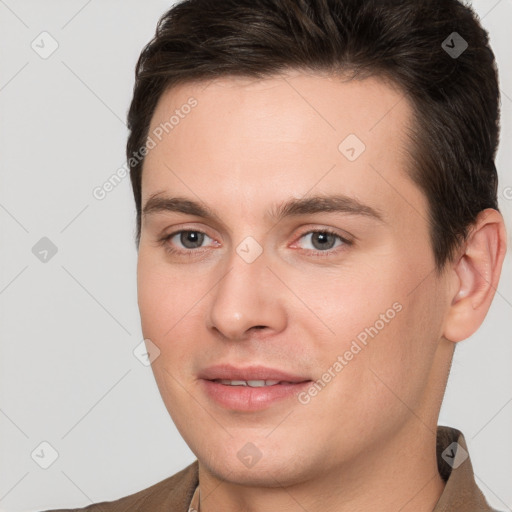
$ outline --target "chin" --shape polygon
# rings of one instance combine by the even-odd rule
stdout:
[[[245,486],[259,486],[269,488],[274,488],[293,485],[307,481],[314,474],[318,475],[318,467],[315,471],[312,457],[306,455],[303,450],[298,451],[295,444],[289,446],[289,450],[284,450],[284,440],[278,445],[271,445],[266,439],[256,440],[254,445],[250,442],[241,441],[236,437],[219,445],[211,446],[205,446],[194,452],[203,468],[219,480]],[[256,443],[261,449],[256,448]]]
[[[232,484],[250,487],[279,488],[285,486],[289,486],[301,483],[307,480],[307,475],[302,474],[301,468],[296,467],[289,461],[284,460],[280,462],[270,463],[265,464],[261,461],[251,468],[247,468],[240,465],[231,466],[222,464],[222,458],[221,461],[216,460],[213,464],[204,464],[207,470],[218,479]]]

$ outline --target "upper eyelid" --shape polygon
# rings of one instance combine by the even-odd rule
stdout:
[[[318,233],[327,233],[336,236],[342,243],[342,245],[352,245],[353,241],[350,237],[344,236],[340,234],[334,230],[326,229],[310,229],[303,232],[297,236],[295,240],[292,244],[292,248],[300,240],[307,235]],[[312,249],[309,251],[326,253],[327,254],[331,252],[335,252],[335,248],[323,251],[320,251]],[[309,249],[301,249],[306,251]]]
[[[343,240],[350,241],[351,238],[355,238],[347,233],[343,234],[339,232],[339,229],[331,228],[310,228],[303,231],[299,233],[298,238],[300,238],[308,234],[315,233],[329,233],[339,237]]]

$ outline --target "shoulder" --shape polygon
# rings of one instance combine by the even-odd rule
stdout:
[[[195,489],[198,483],[198,460],[179,472],[147,488],[130,495],[114,501],[106,501],[89,505],[83,508],[51,510],[43,511],[46,512],[141,512],[145,511],[158,512],[182,512],[187,512],[189,504]]]

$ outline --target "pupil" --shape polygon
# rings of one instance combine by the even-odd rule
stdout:
[[[180,240],[184,247],[189,248],[195,248],[200,247],[204,239],[204,234],[197,232],[190,231],[181,233]]]
[[[335,242],[335,236],[329,233],[314,233],[312,239],[313,245],[318,249],[329,249],[333,247]],[[317,247],[316,241],[319,243]]]

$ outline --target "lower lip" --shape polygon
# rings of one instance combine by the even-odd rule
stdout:
[[[231,386],[208,380],[201,380],[209,397],[222,406],[229,409],[241,411],[253,411],[262,410],[277,402],[294,397],[304,389],[310,385],[312,381],[306,381],[298,383],[287,383],[261,387],[239,386]]]

